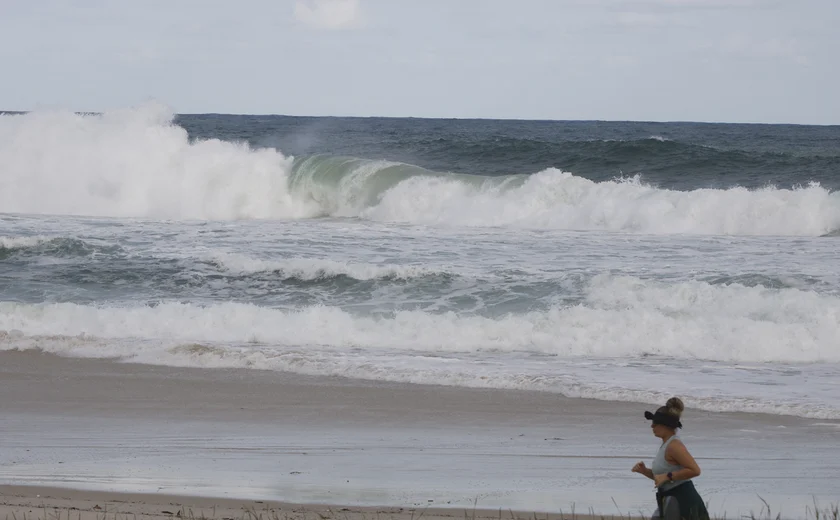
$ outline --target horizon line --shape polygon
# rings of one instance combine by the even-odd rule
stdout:
[[[514,117],[507,118],[493,117],[451,117],[429,116],[394,116],[372,115],[308,115],[277,113],[195,112],[174,112],[174,116],[232,116],[255,117],[272,117],[338,119],[393,119],[455,121],[527,122],[550,123],[634,123],[657,124],[697,124],[720,125],[788,126],[799,126],[832,127],[840,126],[840,123],[809,123],[728,121],[678,119],[668,120],[644,119],[580,119],[576,118],[568,119],[537,119]],[[32,110],[0,110],[0,115],[20,115],[35,112],[42,109]],[[76,114],[85,115],[100,115],[108,111],[71,110]],[[67,110],[65,109],[47,109],[51,110]],[[136,105],[128,108],[138,108]]]

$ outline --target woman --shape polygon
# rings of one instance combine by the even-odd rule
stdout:
[[[675,396],[667,401],[665,406],[658,408],[655,413],[645,412],[645,418],[652,421],[652,430],[654,435],[663,441],[650,469],[642,461],[633,466],[632,471],[643,475],[654,481],[657,491],[656,495],[658,510],[653,518],[680,518],[686,520],[708,520],[709,516],[705,506],[691,479],[701,474],[700,468],[676,433],[676,429],[683,427],[679,420],[684,409],[682,401]]]

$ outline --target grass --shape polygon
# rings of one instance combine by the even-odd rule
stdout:
[[[44,506],[28,513],[16,514],[7,514],[5,520],[146,520],[163,517],[169,520],[398,520],[398,516],[406,520],[422,520],[428,508],[418,511],[412,511],[409,519],[405,519],[405,514],[395,515],[383,515],[379,513],[370,513],[350,512],[346,509],[335,511],[329,508],[324,511],[281,511],[267,507],[262,510],[246,509],[238,516],[217,516],[214,507],[210,516],[202,512],[195,514],[192,509],[179,508],[174,511],[163,510],[156,513],[123,513],[92,509],[88,510],[55,508]],[[651,517],[640,512],[636,515],[619,513],[615,515],[596,514],[591,507],[586,513],[580,514],[573,505],[568,513],[561,510],[557,513],[533,513],[527,516],[515,514],[511,509],[504,513],[500,508],[497,520],[631,520],[642,519],[647,520]],[[814,506],[807,506],[803,516],[797,517],[784,516],[779,512],[773,512],[768,502],[759,496],[763,505],[759,512],[732,518],[732,520],[840,520],[840,502],[821,507],[814,500]],[[464,520],[476,520],[476,503],[471,511],[464,510]],[[731,520],[724,516],[713,516],[710,520]],[[482,516],[479,520],[496,520],[488,516]]]

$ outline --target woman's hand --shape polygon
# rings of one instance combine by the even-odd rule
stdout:
[[[655,487],[659,487],[663,484],[669,481],[668,475],[666,474],[659,474],[654,476],[654,479]]]
[[[654,477],[652,470],[646,467],[644,463],[640,461],[634,465],[631,471],[635,473],[638,473],[652,480]]]

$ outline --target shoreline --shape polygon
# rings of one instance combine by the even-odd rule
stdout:
[[[651,514],[655,504],[649,483],[629,470],[636,461],[651,459],[657,446],[642,415],[648,405],[568,398],[553,394],[519,390],[493,390],[364,381],[241,369],[176,368],[93,359],[65,358],[37,351],[0,352],[0,425],[6,447],[0,457],[0,490],[33,488],[104,490],[176,497],[238,497],[239,502],[268,501],[284,504],[339,504],[353,511],[415,509],[443,506],[457,510],[459,517],[476,507],[498,519],[499,510],[535,514],[570,512],[572,505],[603,515]],[[717,413],[688,409],[683,436],[704,471],[697,485],[713,516],[756,514],[763,508],[759,495],[769,499],[772,508],[801,517],[816,496],[822,504],[839,500],[832,485],[840,471],[840,462],[829,456],[840,442],[840,422],[737,412]]]
[[[238,367],[183,367],[122,360],[118,358],[71,357],[34,349],[30,350],[0,350],[0,371],[0,375],[16,377],[18,368],[44,362],[51,368],[70,369],[70,373],[59,378],[64,384],[72,384],[71,375],[93,376],[104,383],[119,377],[128,377],[135,380],[140,376],[159,381],[166,378],[177,377],[190,386],[209,381],[223,381],[227,384],[238,385],[237,392],[232,398],[241,400],[256,396],[254,391],[247,395],[241,392],[244,386],[292,385],[298,389],[317,387],[331,389],[333,398],[342,396],[341,388],[357,389],[365,393],[390,392],[392,398],[403,400],[408,393],[427,395],[466,395],[482,401],[485,406],[491,403],[509,404],[521,396],[524,401],[552,407],[567,405],[572,408],[591,407],[595,413],[612,413],[633,419],[644,410],[650,410],[661,405],[637,400],[612,400],[587,397],[569,397],[560,393],[539,390],[462,386],[355,378],[340,376],[309,375],[290,372]],[[688,407],[686,412],[691,418],[726,417],[743,420],[767,420],[774,424],[795,424],[804,422],[834,424],[840,427],[840,419],[829,419],[763,412],[741,411],[712,411]],[[59,400],[41,399],[38,410],[32,410],[29,402],[19,407],[20,401],[0,403],[0,406],[12,406],[16,411],[40,413],[45,410],[52,412],[66,410],[68,395]],[[143,388],[147,395],[119,403],[135,405],[155,394],[155,388]],[[131,414],[143,413],[144,407],[130,406]],[[110,395],[108,401],[119,401],[121,396]],[[142,387],[133,384],[131,391],[138,391]],[[117,414],[130,411],[126,410],[108,410]],[[260,407],[273,406],[263,401],[259,403]],[[135,382],[122,380],[123,387]],[[275,406],[280,409],[290,403],[286,402]],[[203,402],[205,408],[214,406],[209,402]],[[240,410],[247,410],[249,406],[241,406]],[[195,394],[183,398],[196,398]],[[248,417],[254,421],[260,417]],[[154,409],[155,415],[162,410]],[[157,402],[164,406],[168,403]]]

